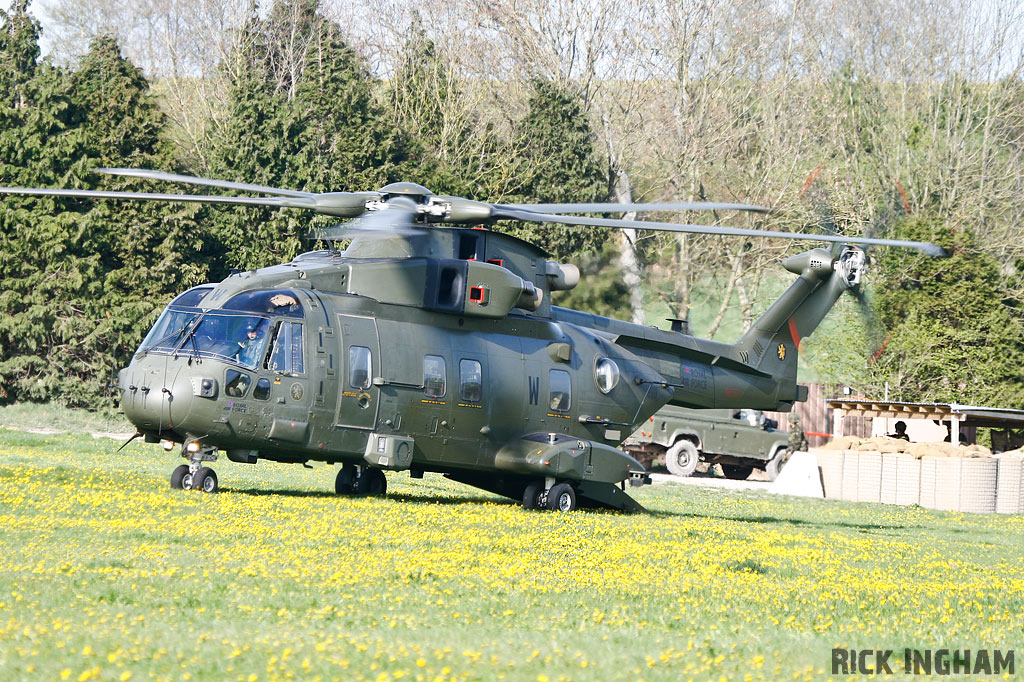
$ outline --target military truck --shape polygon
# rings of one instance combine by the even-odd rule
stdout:
[[[693,474],[701,461],[720,465],[725,476],[731,479],[746,479],[754,469],[764,470],[769,481],[775,479],[789,457],[787,432],[777,430],[778,424],[756,410],[714,409],[690,409],[668,406],[660,410],[627,439],[623,446],[633,457],[648,467],[662,463],[673,474],[684,477]]]

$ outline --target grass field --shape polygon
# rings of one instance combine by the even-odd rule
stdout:
[[[116,455],[117,441],[86,436],[38,435],[3,428],[0,438],[0,679],[89,680],[311,680],[552,680],[820,679],[829,675],[832,648],[1016,648],[1024,630],[1024,518],[941,513],[918,509],[807,500],[670,485],[645,488],[636,495],[652,514],[526,512],[509,502],[428,475],[422,482],[390,473],[387,499],[343,499],[333,495],[333,468],[217,463],[223,492],[213,495],[170,490],[167,479],[177,459],[150,445],[133,444]]]

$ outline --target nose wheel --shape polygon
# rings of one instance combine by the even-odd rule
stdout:
[[[216,451],[211,448],[190,453],[183,449],[182,456],[189,458],[189,463],[180,465],[174,469],[170,477],[170,485],[172,489],[197,490],[208,493],[215,493],[219,488],[218,477],[214,471],[203,463],[209,461],[214,462],[217,458]]]

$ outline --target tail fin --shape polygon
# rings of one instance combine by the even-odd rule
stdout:
[[[818,248],[790,257],[783,261],[783,267],[800,276],[769,308],[752,326],[734,346],[748,364],[781,380],[796,381],[797,359],[801,341],[814,331],[844,291],[858,284],[865,269],[865,252],[857,247],[844,246],[836,251]]]

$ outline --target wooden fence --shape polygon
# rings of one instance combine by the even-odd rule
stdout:
[[[831,434],[832,424],[832,410],[826,406],[826,400],[841,396],[841,386],[817,383],[807,383],[808,397],[806,402],[795,403],[794,411],[799,416],[802,427],[807,434],[810,447],[819,447],[829,441],[828,437],[813,434]],[[871,422],[869,418],[848,416],[844,419],[843,428],[844,435],[850,436],[871,437]],[[788,430],[789,422],[788,413],[767,412],[765,416],[778,421],[780,430]]]

